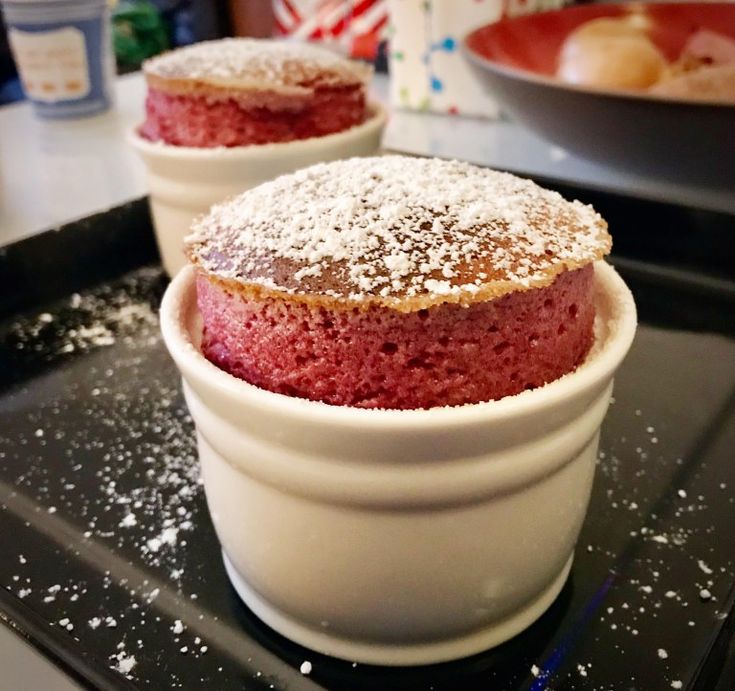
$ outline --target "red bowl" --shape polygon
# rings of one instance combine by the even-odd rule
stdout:
[[[708,29],[735,38],[735,3],[636,3],[586,5],[502,20],[471,32],[464,40],[464,52],[483,82],[492,90],[507,112],[542,136],[572,152],[610,165],[682,179],[710,180],[719,187],[726,180],[735,182],[735,105],[677,100],[636,91],[595,89],[564,83],[554,77],[559,53],[567,36],[582,23],[601,17],[621,17],[633,11],[646,15],[650,26],[649,35],[670,61],[678,57],[688,37],[699,29]]]

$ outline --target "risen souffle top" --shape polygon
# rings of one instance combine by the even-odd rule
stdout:
[[[271,292],[332,305],[336,303],[363,306],[377,303],[403,311],[413,311],[444,302],[469,303],[491,299],[512,292],[549,285],[557,274],[587,265],[608,253],[612,243],[604,221],[590,206],[568,200],[525,179],[460,162],[386,155],[320,164],[271,181],[213,208],[210,214],[196,221],[186,243],[189,257],[202,271],[246,292]]]

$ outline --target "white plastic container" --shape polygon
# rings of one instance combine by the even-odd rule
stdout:
[[[410,665],[437,662],[474,654],[509,639],[537,619],[552,603],[566,580],[588,502],[597,455],[599,431],[611,395],[613,375],[631,345],[637,322],[631,293],[610,265],[597,263],[597,341],[587,361],[574,372],[539,389],[487,403],[429,410],[369,410],[332,406],[263,391],[220,370],[204,358],[197,347],[201,332],[192,267],[182,270],[167,289],[160,317],[165,341],[183,376],[186,398],[196,425],[206,494],[230,578],[245,603],[268,625],[296,642],[323,653],[364,663]]]
[[[373,155],[378,151],[386,119],[386,111],[379,104],[370,104],[371,116],[363,123],[344,131],[325,136],[288,142],[227,148],[199,148],[174,146],[142,139],[134,129],[129,134],[129,140],[147,165],[151,208],[156,236],[164,268],[173,277],[186,263],[183,251],[183,238],[188,234],[192,220],[197,216],[208,212],[212,205],[280,175],[317,163],[355,156]]]
[[[5,23],[8,27],[8,38],[26,95],[38,116],[45,119],[67,119],[91,116],[104,112],[111,107],[115,66],[111,40],[110,5],[106,0],[0,0]]]

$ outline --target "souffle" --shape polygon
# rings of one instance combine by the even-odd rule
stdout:
[[[198,147],[229,147],[290,141],[322,136],[346,130],[367,119],[366,87],[372,73],[370,66],[343,58],[316,46],[291,42],[236,38],[200,43],[163,54],[144,63],[143,70],[147,83],[146,118],[138,133],[146,139],[177,146]]]
[[[604,220],[590,207],[515,176],[454,161],[391,156],[353,159],[316,165],[262,185],[212,209],[210,214],[196,222],[185,246],[190,261],[197,267],[197,297],[203,323],[202,353],[220,369],[268,391],[336,405],[367,408],[412,409],[462,405],[497,399],[541,386],[571,372],[583,361],[594,341],[595,262],[609,252],[612,243]]]

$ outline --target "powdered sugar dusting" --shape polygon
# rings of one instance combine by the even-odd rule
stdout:
[[[364,64],[345,59],[332,52],[314,45],[296,42],[237,38],[219,40],[202,42],[163,54],[144,63],[144,73],[167,79],[193,79],[232,86],[235,81],[240,88],[287,88],[310,91],[316,86],[354,85],[367,82],[372,70]]]
[[[352,159],[317,165],[274,180],[214,208],[209,216],[197,221],[187,242],[190,257],[208,273],[243,284],[293,294],[314,295],[355,302],[379,302],[401,309],[408,298],[413,310],[432,303],[474,301],[547,284],[563,269],[580,267],[602,257],[611,248],[605,222],[592,208],[514,176],[455,161],[389,156]]]
[[[128,678],[132,678],[131,673],[137,662],[135,656],[129,654],[124,650],[121,651],[113,656],[114,663],[113,668],[115,669]]]

